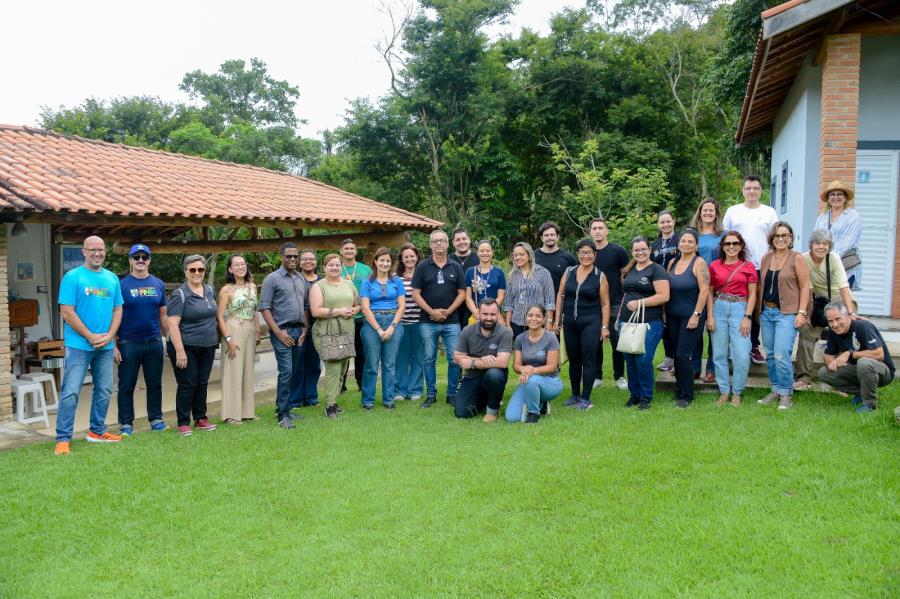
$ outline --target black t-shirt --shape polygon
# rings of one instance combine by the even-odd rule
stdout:
[[[651,259],[662,267],[667,270],[672,261],[680,256],[680,252],[678,249],[680,235],[672,234],[674,235],[665,241],[660,235],[651,245]]]
[[[825,354],[836,356],[846,351],[859,351],[876,349],[880,347],[885,351],[883,360],[890,370],[892,379],[895,375],[895,368],[890,354],[880,333],[872,323],[864,320],[852,320],[848,332],[841,336],[830,330],[827,331]],[[851,357],[849,362],[854,364],[858,361]]]
[[[464,275],[468,269],[479,265],[480,261],[475,251],[471,251],[464,259],[454,253],[449,254],[450,260],[457,262],[462,266]],[[464,300],[464,302],[457,311],[460,321],[460,326],[466,326],[471,314]]]
[[[626,321],[630,318],[631,312],[625,305],[628,301],[648,298],[656,294],[654,282],[661,280],[668,280],[668,275],[662,266],[652,262],[639,272],[636,265],[623,280],[624,294],[622,302],[621,314],[619,320]],[[646,306],[644,322],[662,319],[663,306]]]
[[[623,246],[613,243],[608,243],[604,248],[595,250],[595,260],[594,265],[605,275],[609,288],[610,304],[613,308],[621,303],[623,292],[621,282],[621,269],[625,267],[630,261],[628,254]]]
[[[457,290],[465,290],[465,279],[464,272],[459,262],[449,259],[442,269],[436,265],[431,256],[417,265],[412,279],[412,289],[419,289],[424,300],[432,309],[449,308],[457,296]],[[440,324],[459,324],[459,309],[455,313],[451,314],[445,322]],[[434,323],[429,314],[423,309],[420,316],[420,322]]]
[[[549,271],[554,284],[554,294],[558,293],[561,279],[567,267],[577,265],[577,261],[575,257],[567,251],[559,249],[555,252],[547,253],[540,249],[535,250],[535,262]]]

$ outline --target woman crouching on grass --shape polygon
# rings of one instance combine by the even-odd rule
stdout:
[[[506,410],[506,419],[510,422],[522,421],[532,424],[537,423],[542,415],[546,415],[550,413],[549,401],[559,396],[563,388],[563,384],[559,376],[559,342],[555,335],[545,329],[546,310],[543,306],[536,304],[529,307],[525,314],[527,330],[519,335],[514,342],[514,371],[519,374],[519,383],[512,396]]]

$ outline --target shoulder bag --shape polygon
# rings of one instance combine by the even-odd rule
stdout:
[[[637,310],[633,311],[628,321],[621,324],[619,332],[619,339],[616,350],[621,353],[641,355],[645,353],[645,340],[646,334],[650,327],[649,323],[643,322],[645,314],[645,301],[641,299]]]
[[[353,332],[343,332],[339,323],[337,326],[337,332],[333,331],[332,325],[335,317],[329,317],[327,320],[324,333],[318,338],[318,342],[316,348],[323,361],[337,361],[356,356],[355,349]],[[318,282],[324,298],[326,294],[325,288]]]
[[[861,259],[858,252],[858,248],[850,248],[841,256],[842,264],[845,270],[847,271],[860,265],[861,263]]]

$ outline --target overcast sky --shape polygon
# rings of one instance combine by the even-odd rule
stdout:
[[[274,78],[283,79],[299,88],[298,116],[309,121],[300,131],[306,137],[319,137],[318,132],[339,126],[349,98],[383,96],[389,84],[388,73],[373,47],[390,25],[377,0],[305,0],[289,2],[202,2],[162,0],[143,2],[83,0],[59,2],[9,0],[0,3],[0,124],[35,125],[42,107],[75,106],[88,97],[103,99],[122,96],[151,95],[170,101],[186,101],[178,86],[184,74],[198,68],[212,73],[227,59],[257,57],[263,60]],[[584,0],[521,0],[519,7],[502,31],[518,33],[523,26],[546,34],[551,15],[568,7],[584,7]]]

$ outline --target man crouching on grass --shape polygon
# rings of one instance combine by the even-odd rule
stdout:
[[[827,345],[824,354],[825,366],[821,367],[818,374],[821,381],[840,391],[854,395],[853,400],[854,405],[859,405],[857,413],[871,412],[877,408],[877,388],[888,385],[893,381],[895,373],[894,365],[881,334],[871,322],[864,320],[853,320],[846,305],[839,299],[826,305],[825,313],[829,328],[826,334]]]
[[[479,306],[479,320],[465,327],[460,335],[452,358],[465,372],[455,399],[455,417],[460,418],[469,418],[486,411],[483,422],[493,422],[497,420],[502,399],[508,376],[508,365],[513,346],[513,338],[511,329],[499,323],[499,306],[494,298],[485,298]]]

